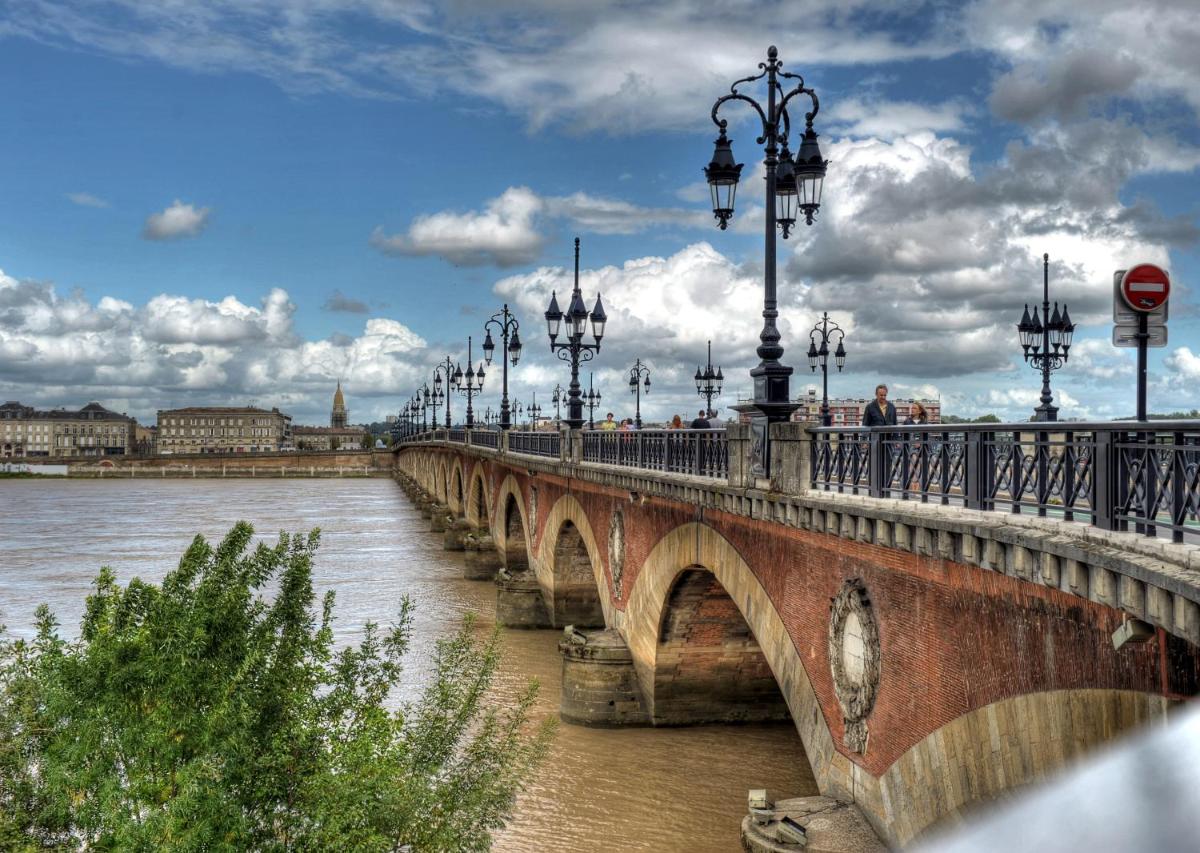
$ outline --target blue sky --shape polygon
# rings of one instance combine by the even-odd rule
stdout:
[[[1054,379],[1064,417],[1113,418],[1133,411],[1132,355],[1109,346],[1111,270],[1145,259],[1169,266],[1175,283],[1169,347],[1152,353],[1152,410],[1200,407],[1196,304],[1200,73],[1193,49],[1200,27],[1187,4],[1056,3],[734,3],[719,17],[699,3],[416,2],[283,0],[277,3],[0,3],[0,397],[41,405],[77,405],[94,399],[152,422],[156,408],[198,403],[280,405],[302,422],[323,422],[335,380],[343,379],[353,420],[393,413],[444,356],[465,360],[465,341],[505,299],[519,309],[527,354],[510,379],[515,397],[545,400],[567,372],[549,355],[541,317],[551,289],[569,289],[573,236],[582,238],[583,290],[589,305],[601,289],[611,318],[595,381],[618,414],[632,414],[623,376],[639,355],[656,371],[643,414],[660,419],[698,407],[690,377],[709,337],[728,378],[725,405],[747,392],[761,310],[761,168],[748,111],[730,112],[735,154],[746,166],[731,230],[715,230],[701,176],[715,137],[708,110],[734,79],[754,73],[769,43],[821,96],[817,128],[831,166],[818,222],[779,246],[781,324],[796,393],[813,380],[804,363],[808,329],[825,309],[849,329],[847,371],[830,382],[833,393],[864,397],[882,379],[896,396],[939,395],[947,412],[1025,417],[1036,403],[1038,377],[1020,362],[1014,326],[1024,302],[1040,298],[1040,253],[1050,252],[1052,298],[1066,300],[1079,327],[1071,361]],[[481,403],[496,406],[497,381]]]

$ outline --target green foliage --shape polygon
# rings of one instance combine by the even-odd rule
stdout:
[[[972,419],[951,415],[942,415],[940,419],[942,423],[951,424],[983,423],[1002,423],[1001,419],[994,414],[990,413]]]
[[[497,632],[480,642],[469,618],[454,637],[438,643],[433,680],[417,702],[390,711],[386,699],[400,679],[412,622],[408,600],[388,630],[369,624],[360,645],[336,652],[332,645],[333,593],[326,593],[318,619],[310,570],[319,535],[286,536],[247,552],[253,528],[239,522],[216,548],[198,536],[160,586],[134,579],[122,589],[109,569],[102,569],[89,596],[78,641],[64,641],[47,606],[37,610],[37,636],[30,642],[0,638],[0,850],[32,850],[50,847],[102,850],[367,850],[485,851],[550,740],[551,723],[532,728],[527,719],[538,687],[532,682],[515,703],[489,701],[499,659]]]

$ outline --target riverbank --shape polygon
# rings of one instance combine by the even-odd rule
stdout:
[[[246,479],[380,477],[391,476],[393,457],[389,451],[364,450],[360,451],[307,451],[263,453],[114,456],[67,459],[20,459],[5,463],[29,472],[35,477],[49,475],[49,468],[64,472],[68,478],[96,479],[241,478]]]

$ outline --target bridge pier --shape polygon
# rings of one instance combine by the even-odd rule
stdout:
[[[742,846],[749,853],[793,853],[802,846],[785,841],[779,837],[780,820],[786,816],[805,829],[807,842],[802,849],[809,853],[881,853],[887,849],[856,806],[824,796],[809,796],[777,801],[768,816],[760,822],[752,815],[742,819]]]
[[[464,578],[470,580],[493,580],[502,564],[502,557],[496,549],[494,539],[487,531],[476,530],[466,533],[463,537],[463,546],[465,561]]]
[[[567,625],[558,647],[563,660],[560,718],[565,722],[578,725],[598,727],[645,726],[651,723],[638,683],[632,655],[627,644],[614,629],[582,633]]]
[[[447,514],[447,521],[445,525],[443,544],[444,549],[448,551],[465,551],[465,538],[473,528],[464,518],[454,518],[452,514]]]
[[[534,572],[527,569],[517,571],[501,568],[496,576],[497,593],[496,616],[497,622],[507,628],[522,629],[540,629],[553,627],[541,588]]]
[[[444,533],[447,529],[448,525],[453,522],[453,516],[446,505],[434,501],[430,508],[430,532],[437,533]]]

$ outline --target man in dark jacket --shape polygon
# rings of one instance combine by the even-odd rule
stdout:
[[[698,416],[691,422],[690,427],[692,429],[710,429],[711,425],[705,416],[705,411],[702,410],[698,412]]]
[[[888,389],[886,385],[881,384],[876,387],[874,400],[865,407],[863,421],[863,425],[869,427],[873,426],[896,425],[897,421],[896,407],[887,401]]]

